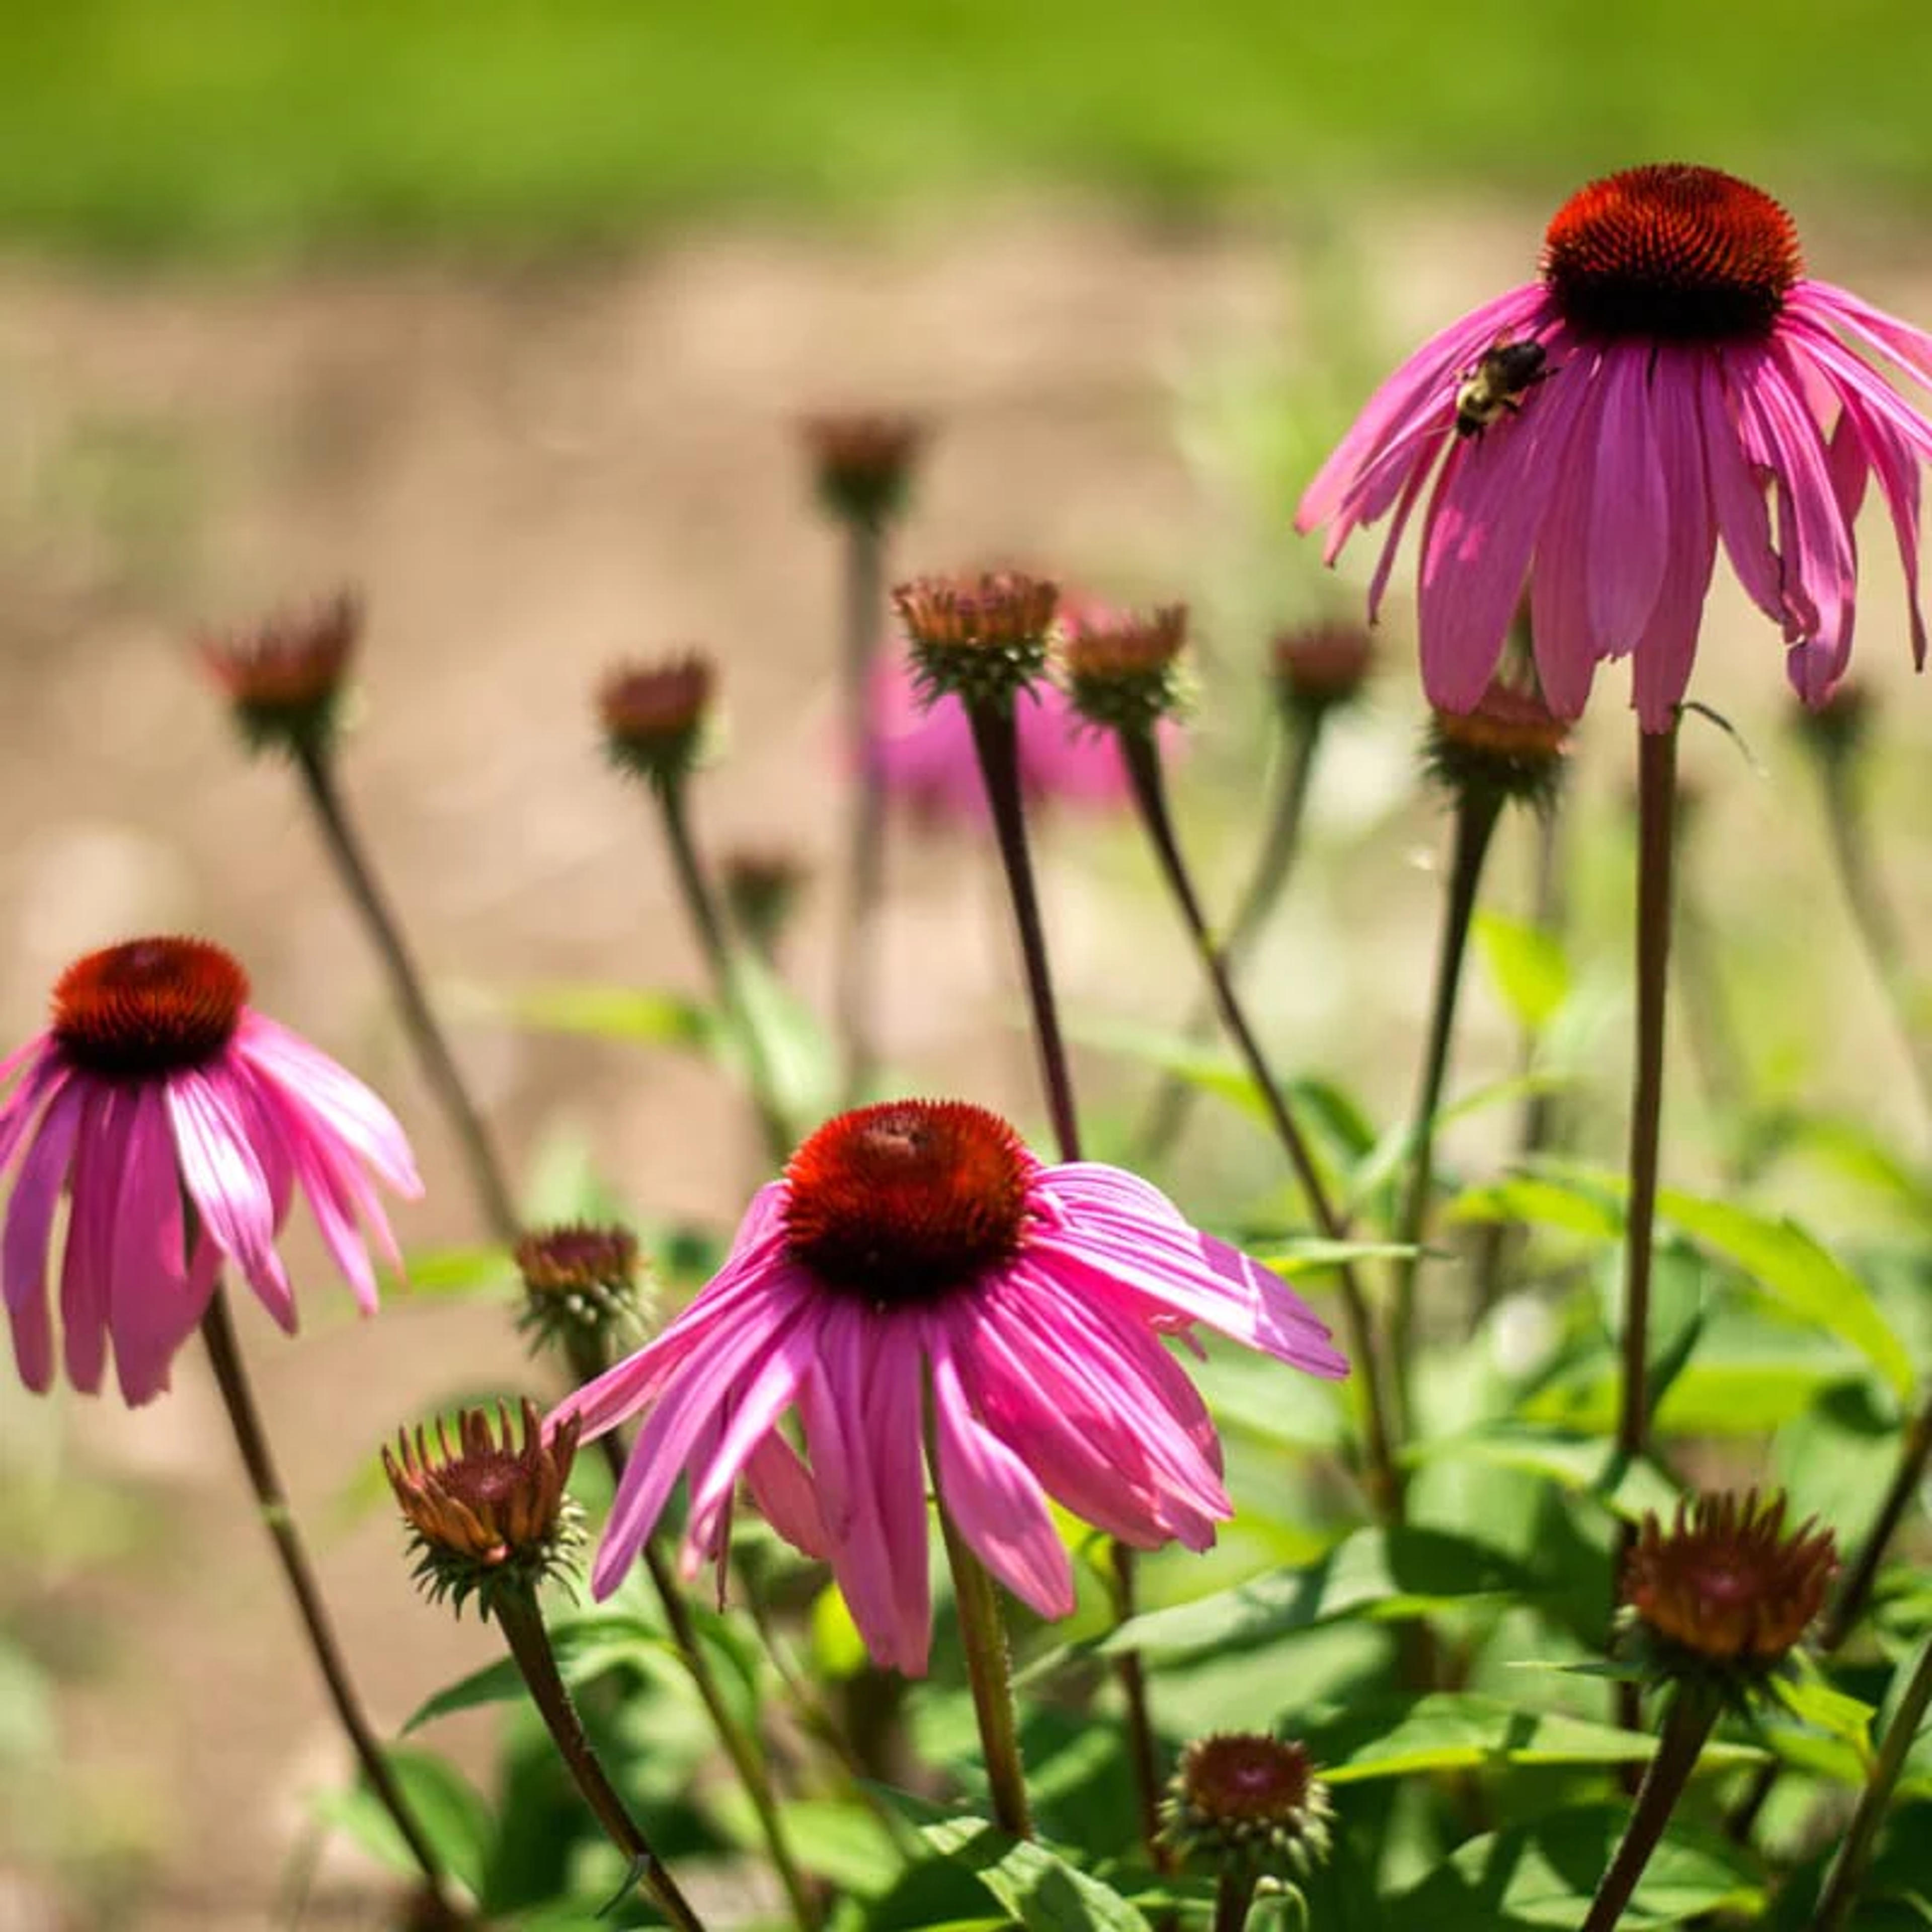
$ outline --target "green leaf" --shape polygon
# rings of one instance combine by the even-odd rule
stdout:
[[[716,1051],[722,1036],[722,1022],[712,1007],[684,994],[632,987],[554,982],[507,991],[465,987],[452,988],[452,1004],[480,1010],[536,1030],[628,1041],[634,1043]]]
[[[1656,1738],[1646,1733],[1516,1706],[1499,1698],[1475,1694],[1442,1692],[1354,1704],[1331,1724],[1317,1720],[1306,1727],[1306,1739],[1322,1762],[1323,1778],[1334,1784],[1485,1766],[1599,1766],[1647,1762],[1656,1748]],[[1766,1754],[1751,1746],[1714,1742],[1707,1745],[1700,1760],[1700,1769],[1712,1771],[1760,1762]]]
[[[1390,1128],[1348,1177],[1346,1203],[1352,1207],[1365,1201],[1412,1159],[1418,1140],[1418,1125],[1412,1119]],[[1438,1134],[1460,1120],[1536,1094],[1562,1090],[1570,1084],[1567,1078],[1545,1072],[1512,1076],[1486,1084],[1436,1112],[1432,1129]]]
[[[1426,1252],[1410,1244],[1385,1241],[1336,1240],[1309,1237],[1269,1241],[1249,1246],[1247,1250],[1279,1276],[1291,1280],[1363,1260],[1400,1258]]]
[[[1468,1841],[1418,1886],[1391,1903],[1390,1924],[1438,1932],[1516,1932],[1523,1928],[1574,1928],[1582,1922],[1598,1880],[1607,1867],[1628,1820],[1627,1807],[1595,1807],[1562,1811]],[[1761,1903],[1762,1892],[1741,1851],[1714,1836],[1678,1827],[1659,1843],[1618,1924],[1622,1932],[1671,1925],[1724,1906],[1749,1910]]]
[[[1257,1120],[1267,1120],[1265,1106],[1252,1078],[1225,1051],[1184,1034],[1158,1029],[1120,1018],[1069,1022],[1069,1036],[1082,1046],[1151,1066],[1204,1094],[1225,1100]]]
[[[1110,1888],[1072,1865],[1039,1843],[1014,1840],[982,1818],[950,1816],[902,1792],[884,1794],[916,1825],[920,1838],[940,1858],[970,1874],[1026,1932],[1152,1932],[1148,1921],[1138,1910]]]
[[[433,1753],[392,1749],[383,1754],[416,1821],[453,1875],[473,1892],[482,1892],[495,1828],[485,1801],[456,1768]],[[317,1792],[312,1803],[317,1815],[394,1870],[414,1874],[420,1869],[386,1809],[364,1781],[352,1786]]]
[[[1195,1601],[1135,1618],[1117,1628],[1100,1646],[1104,1652],[1176,1655],[1262,1642],[1288,1633],[1351,1617],[1392,1620],[1420,1617],[1462,1602],[1534,1593],[1537,1582],[1519,1562],[1471,1539],[1426,1528],[1366,1528],[1352,1534],[1308,1570],[1264,1576]]]
[[[548,1632],[564,1682],[573,1688],[620,1661],[634,1662],[670,1655],[669,1645],[662,1632],[640,1617],[620,1613],[599,1613],[550,1624]],[[519,1700],[526,1694],[521,1676],[513,1660],[507,1656],[469,1674],[428,1698],[404,1724],[402,1735],[407,1736],[436,1719],[486,1705]]]
[[[1561,941],[1541,927],[1492,912],[1478,911],[1474,918],[1473,934],[1479,952],[1502,999],[1518,1023],[1532,1034],[1540,1031],[1568,998],[1573,982],[1570,967]]]
[[[1589,1495],[1621,1519],[1638,1521],[1646,1511],[1669,1513],[1678,1493],[1664,1472],[1646,1460],[1624,1464],[1612,1445],[1599,1437],[1559,1430],[1505,1425],[1412,1444],[1405,1452],[1404,1461],[1416,1464],[1452,1460],[1471,1460],[1543,1477],[1570,1492]]]
[[[1870,1727],[1876,1714],[1873,1706],[1832,1685],[1816,1665],[1798,1652],[1794,1654],[1792,1668],[1796,1674],[1773,1678],[1771,1688],[1778,1704],[1804,1724],[1827,1738],[1850,1749],[1862,1772],[1868,1772],[1874,1759]]]
[[[514,1266],[500,1246],[471,1246],[412,1250],[405,1255],[404,1279],[406,1292],[414,1296],[454,1298],[510,1285],[514,1278]]]
[[[1763,1292],[1789,1310],[1844,1341],[1872,1362],[1902,1400],[1910,1400],[1917,1382],[1910,1356],[1862,1282],[1803,1228],[1787,1218],[1772,1219],[1730,1204],[1667,1189],[1659,1194],[1658,1211],[1688,1237],[1722,1255]]]
[[[794,1124],[814,1123],[836,1108],[840,1073],[838,1052],[829,1033],[812,1012],[754,952],[740,947],[736,958],[750,1020],[764,1048],[775,1099],[780,1115]]]
[[[1579,1235],[1595,1242],[1614,1242],[1622,1238],[1624,1218],[1620,1202],[1600,1192],[1535,1175],[1522,1175],[1466,1190],[1448,1204],[1446,1217],[1451,1221],[1498,1222],[1544,1227]]]

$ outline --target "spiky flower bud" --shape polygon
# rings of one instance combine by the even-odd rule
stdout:
[[[539,1347],[554,1346],[570,1362],[600,1365],[626,1352],[640,1339],[647,1321],[647,1307],[638,1285],[639,1252],[635,1235],[623,1226],[578,1223],[531,1230],[518,1242],[514,1254],[526,1294],[518,1326]]]
[[[1178,1855],[1248,1876],[1289,1880],[1305,1877],[1329,1856],[1333,1810],[1328,1793],[1304,1745],[1260,1733],[1219,1733],[1190,1742],[1184,1748],[1162,1809],[1161,1836]]]
[[[517,1447],[515,1423],[500,1403],[496,1435],[485,1412],[466,1409],[458,1417],[458,1444],[452,1448],[445,1423],[438,1420],[433,1452],[424,1430],[399,1432],[394,1453],[384,1447],[382,1464],[406,1522],[417,1562],[414,1575],[433,1601],[450,1599],[458,1612],[472,1594],[487,1619],[506,1593],[526,1598],[544,1578],[566,1570],[583,1533],[566,1486],[580,1426],[574,1416],[546,1438],[536,1406],[526,1398],[520,1405],[523,1443]]]
[[[1364,689],[1374,661],[1374,646],[1369,631],[1360,626],[1334,622],[1279,632],[1270,646],[1270,664],[1277,698],[1291,720],[1316,718],[1356,700]]]
[[[1783,1664],[1821,1610],[1838,1566],[1834,1536],[1810,1520],[1787,1532],[1784,1496],[1761,1498],[1754,1490],[1741,1498],[1733,1493],[1681,1500],[1668,1529],[1654,1514],[1647,1515],[1626,1559],[1622,1582],[1627,1644],[1636,1659],[1655,1679],[1698,1682],[1735,1701],[1759,1686]]]
[[[721,885],[734,926],[759,956],[768,962],[775,958],[780,940],[789,924],[808,872],[797,857],[780,851],[742,850],[727,854],[720,863]]]
[[[249,628],[202,638],[198,646],[202,662],[229,700],[236,722],[249,749],[314,753],[326,747],[338,724],[341,699],[363,623],[362,605],[354,592],[344,590],[308,606],[274,612]]]
[[[1796,709],[1793,726],[1802,745],[1824,764],[1838,766],[1852,761],[1868,742],[1876,704],[1870,688],[1856,678],[1846,677],[1832,686],[1821,703],[1814,706],[1800,704]]]
[[[928,705],[944,693],[955,693],[970,708],[984,705],[1010,710],[1018,693],[1031,687],[1044,671],[1059,597],[1058,585],[1017,572],[998,572],[972,577],[922,578],[897,586],[892,600],[909,644],[922,699]]]
[[[682,784],[700,760],[711,714],[716,680],[712,663],[704,654],[694,651],[656,664],[621,665],[607,675],[599,690],[598,712],[607,747],[615,764],[663,791]]]
[[[926,437],[925,426],[910,416],[878,412],[826,413],[807,418],[801,427],[814,468],[816,491],[827,512],[840,520],[876,530],[902,513],[906,503],[914,462]]]
[[[1067,690],[1076,709],[1091,724],[1136,737],[1150,735],[1163,718],[1174,716],[1184,706],[1186,695],[1180,656],[1188,638],[1186,606],[1177,604],[1144,613],[1084,612],[1072,624],[1063,645],[1063,661]]]
[[[1498,680],[1492,682],[1476,706],[1467,712],[1435,710],[1426,742],[1425,760],[1432,779],[1456,799],[1528,803],[1540,811],[1550,808],[1561,784],[1570,727],[1553,714],[1536,692]]]

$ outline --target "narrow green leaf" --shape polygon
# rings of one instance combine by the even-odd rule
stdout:
[[[1568,1492],[1591,1496],[1619,1518],[1636,1522],[1647,1511],[1670,1512],[1678,1492],[1661,1470],[1647,1460],[1626,1464],[1618,1459],[1613,1444],[1598,1437],[1562,1430],[1504,1424],[1448,1438],[1423,1440],[1409,1446],[1403,1460],[1412,1463],[1467,1460],[1542,1477]]]
[[[438,1755],[424,1751],[391,1750],[384,1754],[412,1815],[452,1874],[472,1891],[481,1893],[495,1828],[488,1803],[457,1768]],[[316,1814],[393,1870],[413,1874],[419,1868],[387,1810],[364,1781],[319,1792],[312,1801]]]
[[[1474,916],[1473,933],[1478,950],[1502,999],[1518,1023],[1532,1034],[1540,1031],[1568,998],[1573,985],[1570,968],[1562,944],[1555,936],[1537,926],[1492,912],[1480,910]]]
[[[667,1640],[653,1625],[630,1615],[599,1613],[574,1620],[555,1622],[549,1628],[561,1676],[573,1688],[620,1660],[632,1661],[670,1655]],[[432,1721],[466,1709],[519,1699],[525,1694],[522,1678],[512,1660],[506,1657],[469,1674],[433,1695],[418,1707],[401,1728],[406,1736]]]
[[[502,1247],[478,1246],[412,1250],[405,1255],[404,1280],[406,1292],[413,1296],[456,1298],[494,1288],[506,1287],[514,1280],[514,1267]]]
[[[1534,1594],[1536,1580],[1516,1561],[1467,1538],[1425,1528],[1358,1530],[1306,1570],[1270,1574],[1188,1604],[1136,1617],[1118,1628],[1100,1647],[1105,1651],[1173,1655],[1258,1644],[1289,1633],[1350,1617],[1388,1620],[1417,1618],[1474,1599]]]
[[[632,987],[554,982],[508,990],[460,987],[452,989],[452,1004],[478,1010],[536,1030],[619,1040],[640,1044],[716,1050],[723,1034],[720,1021],[712,1008],[686,995]]]
[[[1446,1217],[1452,1221],[1514,1223],[1553,1228],[1600,1242],[1614,1242],[1623,1235],[1624,1217],[1619,1202],[1599,1192],[1539,1176],[1526,1174],[1467,1190],[1448,1204]]]

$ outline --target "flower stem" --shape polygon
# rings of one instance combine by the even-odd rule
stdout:
[[[1081,1159],[1081,1143],[1070,1071],[1060,1024],[1027,836],[1018,768],[1016,722],[1011,706],[971,705],[968,707],[977,756],[1016,920],[1044,1084],[1059,1157],[1064,1162]],[[1119,1656],[1115,1667],[1125,1700],[1128,1756],[1135,1774],[1145,1846],[1157,1865],[1161,1857],[1157,1841],[1159,1783],[1156,1751],[1143,1671],[1138,1654],[1130,1651]],[[1120,1589],[1116,1604],[1132,1602],[1132,1552],[1117,1541],[1112,1546]]]
[[[1648,1436],[1648,1330],[1660,1149],[1671,915],[1677,719],[1664,732],[1640,734],[1639,803],[1636,938],[1636,1023],[1629,1148],[1625,1308],[1616,1451],[1625,1466],[1644,1454]],[[1636,1534],[1634,1523],[1621,1522],[1616,1559],[1612,1568],[1612,1609],[1623,1564]],[[1620,1686],[1620,1713],[1628,1723],[1635,1718],[1635,1685]]]
[[[642,1551],[646,1569],[662,1606],[674,1650],[691,1680],[758,1818],[766,1845],[802,1932],[814,1932],[820,1921],[815,1895],[795,1860],[777,1804],[767,1762],[758,1742],[733,1713],[703,1647],[675,1572],[653,1538],[646,1538]],[[568,1350],[572,1372],[579,1385],[593,1379],[604,1366],[592,1354],[593,1346],[574,1337]],[[618,1431],[612,1429],[598,1439],[614,1484],[621,1484],[628,1462],[626,1446]]]
[[[1928,1394],[1913,1416],[1902,1441],[1896,1468],[1880,1509],[1820,1630],[1820,1647],[1828,1653],[1838,1650],[1851,1635],[1868,1600],[1880,1564],[1906,1512],[1918,1490],[1932,1452],[1932,1394]]]
[[[423,1070],[458,1142],[479,1206],[494,1238],[506,1245],[514,1245],[521,1230],[502,1162],[433,1011],[398,922],[380,888],[346,809],[328,752],[305,745],[296,752],[296,762],[335,867],[384,964],[398,1011]]]
[[[714,892],[699,860],[688,820],[684,784],[680,781],[657,788],[664,832],[680,890],[712,979],[716,994],[742,1055],[748,1084],[769,1156],[782,1164],[795,1144],[796,1136],[776,1100],[768,1052],[748,999],[737,954],[727,933]]]
[[[238,1345],[224,1287],[218,1281],[201,1322],[201,1332],[242,1458],[264,1522],[275,1548],[332,1705],[368,1784],[388,1815],[426,1880],[440,1912],[453,1920],[443,1864],[422,1830],[385,1757],[354,1687],[277,1469]]]
[[[1262,848],[1227,926],[1223,949],[1231,976],[1240,968],[1278,904],[1298,854],[1317,748],[1327,710],[1296,710],[1289,715],[1276,795]],[[1157,1091],[1138,1141],[1137,1160],[1142,1166],[1156,1166],[1168,1155],[1184,1129],[1198,1089],[1178,1075],[1168,1075]],[[1211,996],[1204,996],[1187,1022],[1186,1036],[1191,1041],[1204,1039],[1214,1028],[1216,1016]]]
[[[1348,1226],[1334,1203],[1304,1138],[1239,1004],[1228,974],[1225,956],[1210,933],[1180,850],[1168,808],[1158,748],[1150,734],[1123,733],[1118,739],[1138,810],[1190,934],[1222,1023],[1236,1044],[1324,1238],[1344,1239]],[[1352,1264],[1343,1261],[1336,1267],[1351,1352],[1363,1381],[1367,1493],[1378,1516],[1399,1521],[1402,1511],[1401,1483],[1394,1462],[1368,1304]]]
[[[1015,1838],[1031,1838],[1033,1826],[1019,1747],[1007,1639],[992,1580],[943,1507],[938,1512],[953,1584],[962,1646],[988,1776],[994,1822]]]
[[[567,1768],[592,1813],[614,1845],[632,1862],[632,1881],[640,1884],[678,1932],[704,1932],[702,1922],[632,1818],[608,1777],[586,1736],[560,1672],[534,1595],[504,1592],[497,1599],[496,1616],[508,1648]]]
[[[1628,1906],[1694,1769],[1720,1711],[1719,1702],[1700,1688],[1684,1684],[1675,1690],[1660,1732],[1658,1746],[1643,1778],[1623,1839],[1598,1886],[1581,1932],[1612,1932]]]
[[[1231,1864],[1223,1869],[1217,1882],[1212,1932],[1244,1932],[1252,1906],[1256,1886],[1255,1874],[1241,1865]]]
[[[1456,808],[1453,851],[1439,944],[1429,1034],[1412,1126],[1408,1180],[1396,1234],[1396,1243],[1408,1249],[1394,1264],[1394,1293],[1388,1318],[1388,1360],[1395,1429],[1405,1441],[1414,1434],[1412,1363],[1416,1286],[1420,1269],[1420,1244],[1425,1233],[1433,1188],[1436,1124],[1444,1086],[1467,942],[1486,855],[1501,811],[1501,796],[1485,788],[1473,788],[1460,794]]]
[[[846,519],[844,664],[848,745],[858,780],[850,833],[848,893],[838,964],[836,1000],[838,1030],[844,1050],[845,1105],[858,1105],[873,1081],[878,1060],[874,1029],[878,913],[883,896],[886,794],[872,704],[872,688],[878,655],[885,572],[884,531],[868,518]]]
[[[1812,1919],[1813,1932],[1835,1932],[1846,1922],[1869,1862],[1875,1840],[1912,1745],[1932,1702],[1932,1637],[1921,1647],[1911,1677],[1888,1724],[1866,1785],[1830,1871]]]
[[[1026,833],[1018,769],[1016,720],[1012,706],[982,704],[968,706],[974,740],[1018,932],[1045,1093],[1058,1150],[1062,1162],[1081,1159],[1081,1143],[1069,1064],[1047,958],[1044,929]]]
[[[1898,920],[1873,861],[1855,760],[1850,755],[1816,758],[1834,862],[1852,919],[1897,1018],[1922,1103],[1932,1110],[1932,1043],[1913,1018],[1906,950]]]

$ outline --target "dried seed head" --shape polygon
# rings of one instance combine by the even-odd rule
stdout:
[[[620,665],[607,675],[598,692],[598,711],[606,744],[614,762],[663,791],[683,783],[702,755],[716,682],[713,664],[706,655],[693,650],[653,664]]]
[[[1185,703],[1181,654],[1187,640],[1187,607],[1178,604],[1142,612],[1083,611],[1069,628],[1062,653],[1067,690],[1076,710],[1090,723],[1104,730],[1136,736],[1150,735],[1162,718],[1174,716]]]
[[[305,608],[292,608],[270,614],[251,627],[202,638],[197,646],[202,663],[227,698],[244,742],[251,748],[314,753],[325,748],[334,734],[349,672],[363,625],[362,606],[355,593],[344,590]]]
[[[911,650],[915,675],[926,704],[946,692],[957,694],[970,708],[986,705],[1010,711],[1018,694],[1033,685],[1044,671],[1059,596],[1057,584],[1016,572],[998,572],[974,577],[922,578],[898,586],[892,593],[894,604]]]
[[[1257,1733],[1222,1733],[1195,1740],[1185,1747],[1162,1809],[1162,1838],[1180,1856],[1247,1874],[1286,1880],[1304,1877],[1326,1861],[1330,1849],[1333,1805],[1304,1745]]]
[[[912,416],[863,412],[817,415],[805,419],[802,430],[814,466],[815,488],[821,502],[834,518],[875,530],[900,515],[904,508],[914,464],[926,439],[926,427]]]
[[[399,1432],[395,1451],[382,1450],[384,1468],[410,1532],[417,1579],[433,1601],[450,1598],[458,1612],[472,1594],[486,1619],[506,1593],[528,1595],[547,1577],[566,1570],[582,1532],[566,1488],[578,1441],[579,1423],[574,1417],[546,1438],[536,1405],[526,1399],[520,1404],[523,1444],[517,1447],[515,1422],[500,1404],[496,1435],[485,1412],[466,1409],[457,1419],[458,1442],[452,1448],[445,1424],[438,1420],[433,1450],[424,1430]]]

